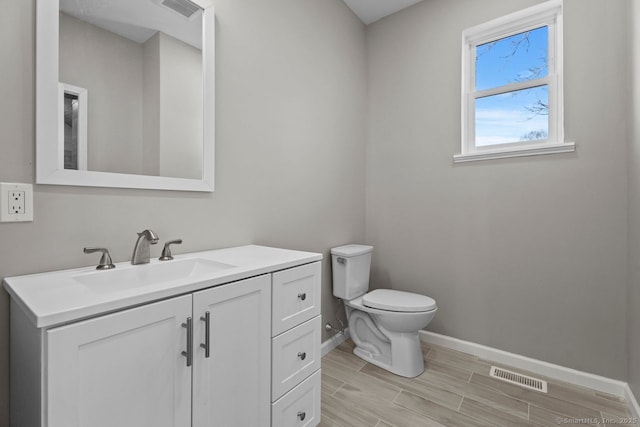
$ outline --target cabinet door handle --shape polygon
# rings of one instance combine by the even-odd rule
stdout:
[[[298,358],[299,358],[304,361],[306,358],[306,352],[299,352],[298,354]]]
[[[210,312],[206,310],[205,315],[206,316],[200,317],[201,321],[205,322],[205,343],[200,343],[200,347],[205,349],[205,358],[209,358],[210,356]]]
[[[306,299],[306,293],[300,293],[299,295],[298,293],[298,298],[303,301]]]
[[[181,326],[187,329],[187,347],[186,351],[182,351],[181,354],[186,357],[186,367],[192,367],[193,357],[192,349],[193,347],[193,325],[192,318],[188,317],[185,324],[183,322]]]
[[[305,419],[306,415],[306,413],[301,411],[300,411],[297,413],[297,417],[302,421]]]

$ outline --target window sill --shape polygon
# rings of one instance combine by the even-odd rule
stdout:
[[[454,163],[459,163],[476,161],[508,158],[539,155],[574,152],[575,150],[575,142],[566,142],[562,143],[540,144],[516,147],[505,148],[501,149],[483,150],[467,153],[454,155],[453,158]]]

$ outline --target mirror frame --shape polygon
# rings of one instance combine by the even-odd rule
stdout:
[[[59,136],[63,124],[59,121],[61,107],[59,100],[59,0],[37,0],[36,7],[36,184],[103,187],[214,192],[215,110],[215,19],[214,8],[211,0],[190,0],[203,8],[203,86],[204,94],[203,117],[203,179],[193,179],[64,169],[64,152]]]

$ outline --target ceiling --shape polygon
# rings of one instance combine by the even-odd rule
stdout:
[[[162,5],[162,0],[146,0],[142,1],[120,0],[60,0],[59,5],[62,12],[138,43],[144,43],[158,31],[160,31],[197,48],[202,49],[202,13],[198,13],[190,18],[185,17]],[[196,0],[197,5],[208,5],[206,1]]]
[[[112,0],[107,3],[103,0],[60,0],[60,9],[68,14],[140,43],[144,42],[158,30],[162,31],[199,48],[201,44],[201,15],[197,19],[187,20],[170,10],[160,7],[162,0],[150,0],[134,2],[130,0]],[[396,12],[418,3],[423,0],[344,0],[348,7],[366,24],[370,24]],[[191,0],[198,4],[208,6],[211,0]]]
[[[368,24],[375,22],[384,17],[406,8],[423,0],[343,0],[356,14],[362,21],[363,23]]]

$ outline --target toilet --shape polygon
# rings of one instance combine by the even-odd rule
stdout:
[[[424,362],[418,332],[431,321],[437,310],[436,301],[429,297],[413,293],[387,289],[379,289],[368,292],[371,258],[373,246],[351,244],[331,249],[333,278],[333,295],[344,300],[350,334],[355,345],[354,354],[368,362],[401,376],[411,378],[420,375],[424,370]]]

